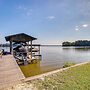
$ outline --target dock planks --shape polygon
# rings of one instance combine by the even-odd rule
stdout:
[[[21,83],[24,78],[25,80],[25,78],[19,67],[14,58],[13,55],[5,55],[4,57],[3,55],[1,59],[0,57],[0,90],[3,88],[5,88],[9,86],[12,86],[18,83]]]

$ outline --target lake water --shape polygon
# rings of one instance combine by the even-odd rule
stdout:
[[[26,77],[28,77],[43,73],[57,69],[62,68],[62,66],[63,66],[65,62],[72,62],[79,63],[83,62],[90,61],[90,48],[76,47],[77,48],[73,47],[69,47],[53,46],[41,46],[41,50],[42,60],[37,62],[37,63],[30,64],[25,66],[20,66],[21,69]]]
[[[39,59],[37,63],[30,64],[25,66],[20,66],[21,69],[25,76],[28,77],[43,73],[57,69],[62,68],[62,66],[63,66],[65,62],[72,62],[79,63],[83,62],[90,61],[90,47],[87,48],[86,46],[86,48],[82,47],[69,47],[53,46],[41,46],[41,52],[42,58],[41,62]],[[9,48],[8,47],[4,48],[6,47],[0,49],[4,49],[5,51],[9,51]]]

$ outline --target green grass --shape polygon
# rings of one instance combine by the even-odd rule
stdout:
[[[71,68],[67,70],[60,72],[57,73],[46,77],[45,76],[44,80],[38,79],[40,80],[35,80],[29,83],[33,83],[36,88],[38,88],[38,90],[90,90],[90,63],[87,64]]]
[[[63,66],[63,68],[69,67],[73,65],[75,65],[75,63],[71,62],[65,62]]]

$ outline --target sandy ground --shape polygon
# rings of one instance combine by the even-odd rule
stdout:
[[[24,83],[20,84],[7,88],[3,89],[4,90],[39,90],[31,84],[27,82],[28,83]]]

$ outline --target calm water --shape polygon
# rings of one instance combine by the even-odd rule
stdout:
[[[72,62],[79,63],[83,62],[90,61],[90,48],[76,47],[78,48],[72,47],[64,47],[64,48],[60,46],[54,47],[56,46],[50,46],[52,47],[48,46],[42,46],[41,49],[42,60],[37,62],[37,63],[26,65],[28,66],[21,66],[21,70],[23,71],[25,76],[27,77],[43,73],[54,70],[59,68],[63,68],[62,67],[65,62]]]
[[[79,63],[83,62],[90,61],[90,48],[76,47],[78,48],[73,47],[69,47],[53,46],[41,46],[41,50],[42,60],[37,62],[38,63],[31,64],[24,66],[20,66],[21,69],[26,77],[32,76],[43,73],[54,70],[59,68],[63,68],[62,67],[65,62],[72,62]],[[8,48],[4,49],[7,50],[8,50]]]

